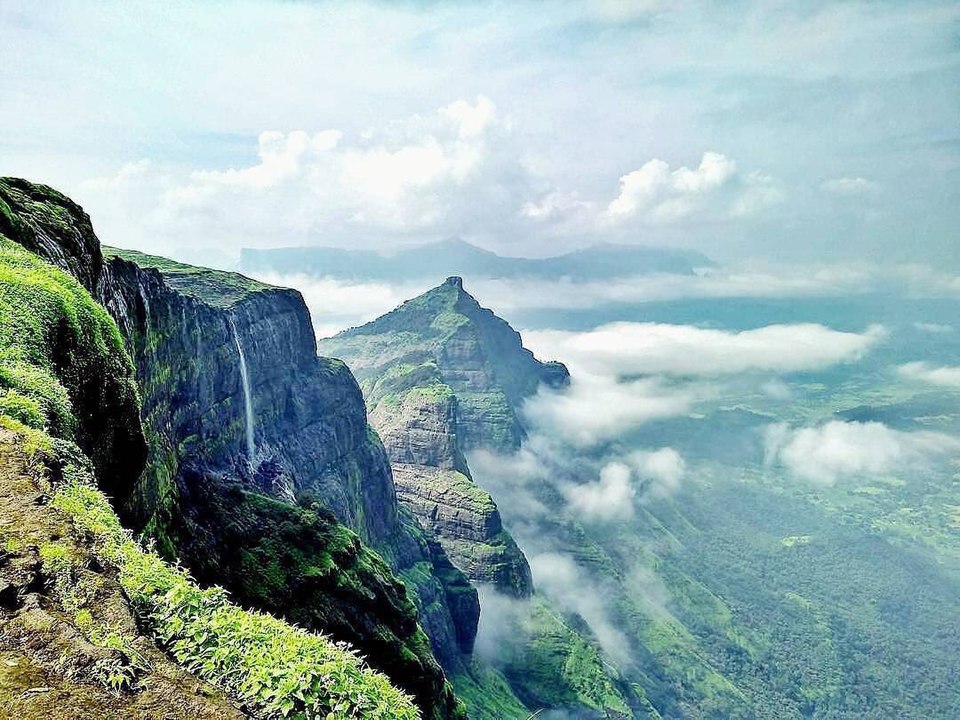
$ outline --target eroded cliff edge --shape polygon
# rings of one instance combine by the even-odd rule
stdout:
[[[435,647],[448,651],[453,664],[472,643],[477,616],[475,591],[403,512],[398,510],[387,460],[378,438],[367,425],[362,400],[354,379],[341,363],[316,358],[308,313],[298,293],[259,285],[239,276],[212,272],[142,256],[139,262],[113,254],[105,263],[88,218],[77,205],[53,190],[17,180],[0,183],[4,210],[1,231],[73,274],[108,307],[121,327],[136,365],[150,454],[147,470],[139,480],[115,489],[116,502],[125,520],[149,533],[168,556],[182,558],[203,581],[222,583],[244,604],[280,613],[352,643],[417,699],[427,718],[459,717],[463,714],[424,634],[411,598],[388,566],[366,548],[368,544],[380,549],[393,568],[416,576],[415,598],[424,609],[421,621],[431,629]],[[247,449],[245,408],[248,398],[254,406],[254,458]],[[286,558],[270,552],[292,534],[302,541]],[[244,397],[240,352],[248,368],[250,392]],[[290,591],[284,596],[269,591],[280,586]],[[269,556],[274,563],[250,561]]]
[[[519,334],[465,291],[460,277],[450,277],[442,284],[366,325],[345,331],[320,343],[321,351],[344,360],[357,375],[369,407],[371,422],[380,434],[389,454],[400,499],[439,540],[455,564],[477,583],[492,584],[499,592],[520,598],[529,597],[533,589],[528,561],[503,526],[499,511],[490,495],[474,483],[464,456],[471,449],[483,448],[506,452],[518,449],[526,433],[517,411],[524,399],[536,392],[541,383],[556,387],[568,383],[568,372],[561,363],[542,363],[523,347]]]

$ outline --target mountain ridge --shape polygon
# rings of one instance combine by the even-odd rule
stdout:
[[[539,361],[523,344],[519,334],[466,291],[461,276],[449,276],[444,282],[369,323],[320,341],[320,351],[341,358],[354,369],[367,403],[370,420],[383,439],[393,467],[398,497],[446,549],[451,561],[482,589],[481,611],[494,614],[486,621],[514,637],[523,637],[525,650],[498,660],[492,666],[503,672],[506,684],[529,712],[509,715],[520,719],[541,708],[584,718],[629,717],[630,707],[643,705],[640,695],[608,667],[581,619],[561,614],[536,592],[528,560],[504,524],[494,497],[475,483],[465,455],[470,450],[485,449],[508,453],[518,450],[526,435],[519,407],[543,385],[558,388],[569,383],[569,373],[561,363]],[[471,718],[498,720],[502,712],[485,692],[475,692],[470,679],[460,676],[454,683],[470,702]],[[499,602],[512,609],[499,618]]]
[[[600,243],[553,257],[529,258],[500,255],[457,238],[401,249],[387,256],[373,251],[314,246],[263,249],[243,248],[238,269],[248,272],[315,275],[356,281],[434,279],[455,275],[465,276],[472,280],[480,278],[551,279],[563,278],[576,281],[599,280],[658,273],[692,275],[698,268],[715,266],[714,262],[700,252],[635,245]]]

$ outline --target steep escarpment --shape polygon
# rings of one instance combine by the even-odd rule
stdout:
[[[156,539],[160,551],[199,569],[215,545],[184,541],[185,537],[219,538],[219,527],[227,527],[233,509],[223,503],[237,485],[244,491],[245,519],[271,537],[256,536],[267,545],[291,534],[306,536],[295,564],[245,564],[247,571],[211,572],[203,580],[228,584],[235,597],[247,606],[264,608],[262,589],[277,583],[294,587],[299,606],[269,607],[353,643],[415,696],[426,717],[447,718],[463,714],[417,621],[417,612],[391,569],[364,547],[384,545],[397,571],[423,567],[417,575],[431,601],[423,622],[445,628],[452,658],[460,657],[460,637],[447,598],[456,595],[465,644],[475,635],[476,613],[463,612],[465,579],[436,553],[397,506],[387,459],[377,437],[366,424],[362,399],[351,375],[342,364],[316,358],[309,318],[298,294],[261,285],[235,275],[215,273],[140,255],[137,263],[114,252],[104,264],[86,216],[79,207],[50,189],[6,181],[0,183],[5,222],[35,239],[24,243],[67,270],[77,269],[88,290],[94,290],[120,324],[122,336],[111,322],[115,339],[131,348],[140,385],[150,454],[146,472],[114,493],[123,518]],[[197,520],[191,502],[223,509]],[[68,247],[47,241],[59,233],[80,239]],[[371,598],[384,600],[368,618],[363,609],[372,607]],[[229,564],[242,555],[225,553],[220,558]],[[343,576],[343,586],[333,590],[331,578]],[[296,574],[309,570],[317,577],[303,578]],[[136,475],[142,462],[127,469]],[[94,261],[83,260],[92,247]]]
[[[493,584],[499,591],[518,597],[528,597],[533,589],[527,560],[503,527],[499,512],[490,495],[473,483],[463,454],[479,446],[503,451],[517,449],[525,434],[518,412],[519,405],[543,383],[557,387],[569,381],[565,367],[558,363],[542,363],[523,347],[520,335],[464,291],[461,279],[455,277],[373,322],[320,342],[322,351],[346,361],[358,376],[369,407],[371,422],[381,435],[393,465],[398,496],[426,528],[432,529],[454,562],[476,582]]]
[[[215,272],[133,252],[108,250],[103,286],[110,289],[105,304],[117,318],[132,349],[143,391],[144,416],[153,456],[130,511],[169,554],[183,557],[193,568],[208,567],[218,545],[197,543],[196,536],[217,539],[231,524],[231,508],[212,496],[206,504],[213,511],[200,517],[193,510],[201,487],[218,488],[238,480],[248,489],[292,506],[326,508],[381,554],[411,587],[435,653],[447,667],[455,667],[461,655],[470,650],[479,612],[475,594],[462,576],[450,572],[440,549],[430,549],[413,521],[399,512],[390,467],[378,436],[370,429],[358,386],[344,363],[316,356],[314,334],[301,296],[293,291],[265,286],[234,274]],[[379,624],[375,630],[355,621],[316,625],[367,650],[386,672],[395,672],[413,687],[433,687],[443,679],[406,608],[393,627]],[[228,589],[254,603],[263,601],[262,589],[280,581],[267,566],[252,564],[253,573],[229,573]],[[347,618],[323,609],[328,596],[298,593],[302,606],[284,605],[291,614],[323,620]],[[302,583],[296,572],[310,566],[290,565],[281,581],[293,588]],[[347,608],[369,607],[362,597],[341,602]],[[406,605],[397,598],[381,607],[383,614]],[[205,474],[222,478],[205,486],[194,479]],[[278,530],[279,525],[261,517],[262,525]],[[249,506],[266,513],[269,502]],[[202,533],[186,532],[201,525],[208,529]],[[382,645],[385,637],[393,644],[392,652]],[[403,658],[418,658],[408,667]]]
[[[504,321],[482,307],[464,289],[456,277],[373,322],[319,343],[322,351],[345,360],[356,373],[370,409],[370,420],[382,437],[393,465],[398,497],[445,548],[451,560],[484,589],[485,638],[470,672],[457,675],[457,685],[474,718],[523,717],[544,708],[577,718],[624,717],[642,703],[638,692],[605,661],[596,639],[581,617],[562,613],[534,591],[529,564],[503,523],[494,499],[474,482],[464,454],[471,449],[516,450],[525,435],[519,412],[520,404],[543,384],[555,387],[568,383],[566,368],[558,363],[540,363],[522,344],[520,336]]]
[[[120,488],[137,478],[143,462],[125,467],[108,454],[125,450],[99,441],[102,434],[115,435],[114,424],[123,424],[127,436],[143,440],[132,366],[116,324],[78,281],[0,233],[0,522],[0,706],[17,717],[84,718],[218,718],[345,715],[382,718],[417,717],[413,703],[344,648],[270,617],[240,610],[218,589],[202,590],[182,571],[168,565],[132,540],[100,488]],[[87,384],[97,382],[111,392],[93,396],[100,407],[92,407]],[[99,412],[111,417],[113,425],[102,427]],[[118,466],[125,475],[105,476]]]
[[[379,439],[369,428],[355,380],[343,364],[317,357],[310,320],[299,293],[260,285],[233,274],[211,272],[136,253],[109,251],[104,273],[107,306],[117,318],[133,352],[143,389],[145,422],[155,455],[131,511],[168,554],[178,556],[208,581],[218,580],[246,603],[280,612],[363,648],[378,666],[416,695],[430,716],[449,717],[457,708],[405,593],[388,572],[365,575],[362,581],[333,589],[302,574],[313,571],[330,555],[325,536],[310,533],[310,505],[326,508],[371,547],[390,549],[396,571],[430,559],[409,534],[398,512],[390,469]],[[283,565],[249,562],[247,556],[230,552],[227,539],[235,525],[234,507],[223,502],[228,486],[238,481],[247,491],[244,516],[268,535],[253,534],[260,546],[248,550],[254,554],[297,534],[308,559]],[[458,656],[456,621],[443,602],[425,608],[424,617],[451,657]],[[437,597],[446,596],[436,573],[426,573],[423,579]],[[287,604],[263,588],[288,587]],[[328,573],[346,579],[352,568],[333,566]],[[366,597],[390,599],[374,606]],[[275,515],[284,510],[289,516],[277,523]],[[363,617],[363,608],[379,610]]]

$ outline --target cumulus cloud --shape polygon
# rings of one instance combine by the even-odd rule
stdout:
[[[935,366],[923,361],[909,363],[899,366],[898,370],[903,377],[945,387],[960,388],[960,367],[954,366]]]
[[[543,389],[525,403],[523,413],[532,426],[545,433],[553,434],[566,441],[582,447],[612,439],[652,420],[682,415],[689,412],[694,402],[707,396],[710,388],[693,385],[674,387],[658,379],[644,379],[620,383],[614,378],[577,372],[568,388],[558,391]]]
[[[881,423],[832,421],[816,427],[792,428],[786,424],[778,423],[767,427],[764,439],[766,465],[782,467],[795,477],[820,484],[831,484],[845,477],[882,475],[909,469],[914,471],[947,454],[960,452],[960,440],[944,434],[932,432],[905,432],[892,429]]]
[[[886,336],[881,326],[872,326],[861,333],[841,332],[816,324],[774,325],[737,332],[668,324],[619,322],[602,326],[586,332],[574,332],[549,330],[526,333],[526,344],[543,356],[561,357],[572,365],[590,372],[616,376],[659,373],[682,376],[717,376],[753,371],[795,372],[822,369],[838,363],[856,360]]]
[[[843,196],[852,196],[868,194],[878,189],[877,184],[862,177],[842,177],[826,180],[821,184],[821,188],[825,191],[832,194]]]
[[[493,237],[521,221],[523,203],[541,195],[545,186],[526,169],[509,141],[511,125],[488,97],[479,96],[471,100],[457,100],[432,112],[378,125],[359,132],[328,128],[317,132],[266,130],[257,137],[255,163],[225,168],[162,173],[148,162],[123,167],[116,175],[85,182],[82,194],[105,208],[108,201],[116,215],[120,210],[158,233],[174,236],[188,232],[213,240],[223,248],[305,243],[322,236],[328,245],[383,244],[385,240],[410,243],[409,238],[432,239],[456,234]]]
[[[744,216],[752,214],[782,199],[771,177],[755,172],[742,176],[738,175],[736,162],[720,153],[708,151],[703,154],[700,164],[693,169],[683,166],[671,171],[669,164],[659,159],[652,159],[639,168],[621,177],[619,195],[610,202],[605,211],[607,219],[613,222],[621,222],[634,217],[653,223],[670,223],[696,215],[719,210],[720,214]]]

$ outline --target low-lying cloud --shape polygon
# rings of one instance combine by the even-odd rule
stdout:
[[[935,385],[954,388],[960,388],[960,366],[936,366],[926,362],[913,362],[898,366],[899,374],[907,379],[919,381]]]
[[[557,552],[547,552],[529,557],[530,564],[535,586],[554,602],[563,611],[577,614],[585,620],[606,654],[616,661],[622,663],[628,662],[630,658],[629,642],[625,634],[617,628],[607,608],[601,591],[571,556]]]
[[[633,505],[636,492],[632,469],[626,464],[619,462],[612,462],[602,467],[598,481],[576,485],[571,485],[564,490],[572,509],[587,520],[617,520],[631,518],[635,509]]]
[[[710,392],[709,386],[692,384],[674,386],[654,377],[620,383],[613,377],[576,372],[569,387],[559,391],[544,389],[524,404],[523,413],[528,422],[539,432],[555,436],[578,446],[586,446],[609,440],[653,420],[684,415],[690,411],[695,402],[708,396]]]
[[[684,325],[619,322],[601,326],[585,333],[552,330],[528,332],[526,338],[528,345],[543,356],[563,358],[568,363],[589,372],[617,376],[641,374],[662,374],[684,376],[719,376],[755,371],[789,372],[819,370],[835,364],[857,360],[886,336],[882,326],[874,325],[859,333],[837,331],[818,324],[772,325],[752,330],[734,331],[707,329]]]
[[[765,460],[767,465],[782,467],[795,477],[815,483],[830,484],[847,477],[878,476],[909,470],[915,472],[929,465],[932,461],[953,453],[960,453],[960,439],[940,433],[923,431],[915,432],[898,431],[878,422],[853,422],[831,421],[820,426],[795,428],[783,423],[768,426],[765,433]]]

